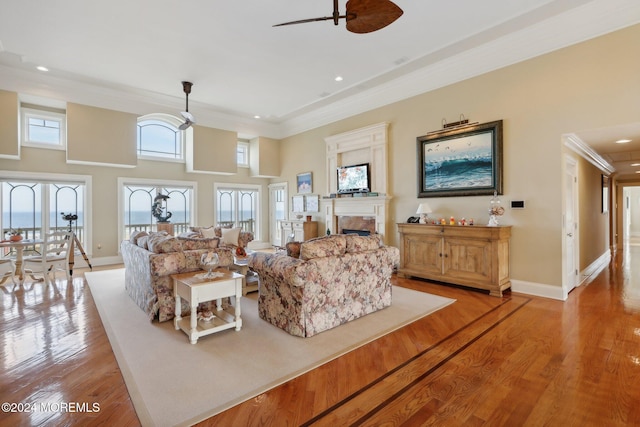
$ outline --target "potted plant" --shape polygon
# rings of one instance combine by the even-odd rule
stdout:
[[[15,229],[11,228],[5,233],[9,235],[9,240],[12,241],[19,241],[23,239],[22,235],[23,231],[21,228]]]

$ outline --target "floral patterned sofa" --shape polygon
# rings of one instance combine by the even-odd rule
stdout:
[[[394,268],[399,262],[399,252],[398,248],[383,245],[380,235],[363,236],[353,235],[332,235],[307,241],[299,244],[299,256],[295,244],[289,244],[287,252],[282,251],[274,254],[255,252],[249,257],[249,266],[259,275],[260,283],[258,304],[259,316],[265,320],[295,336],[308,337],[391,305],[392,298],[391,277]]]
[[[192,235],[173,237],[164,232],[150,233],[138,231],[133,232],[129,240],[124,240],[120,247],[125,267],[125,287],[128,293],[137,305],[148,315],[151,320],[156,319],[161,322],[173,319],[175,310],[175,300],[173,294],[173,282],[170,276],[174,274],[201,270],[199,263],[202,254],[213,250],[217,252],[222,266],[233,264],[233,246],[221,246],[219,237],[209,238],[204,238]],[[186,314],[191,310],[186,304],[182,308],[182,312]],[[203,310],[211,307],[202,307]]]

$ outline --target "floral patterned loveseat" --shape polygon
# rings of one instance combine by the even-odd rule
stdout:
[[[399,262],[399,252],[398,248],[383,245],[380,235],[361,236],[355,235],[332,235],[307,241],[299,244],[299,257],[294,251],[270,253],[255,252],[249,256],[249,266],[259,275],[260,283],[258,304],[259,316],[265,320],[295,336],[308,337],[391,305],[392,298],[391,277],[394,268]]]
[[[120,247],[125,267],[125,287],[128,293],[134,301],[148,316],[151,320],[156,319],[161,322],[173,319],[175,310],[175,299],[173,295],[173,280],[169,277],[173,274],[201,270],[199,263],[202,254],[211,251],[216,251],[219,256],[221,265],[231,265],[233,261],[232,249],[225,247],[219,247],[219,238],[175,237],[171,236],[164,232],[150,233],[137,231],[133,232],[129,240],[124,240]],[[186,304],[182,306],[182,312],[186,314],[191,310]],[[211,307],[202,307],[203,310]]]

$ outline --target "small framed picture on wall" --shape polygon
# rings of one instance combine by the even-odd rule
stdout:
[[[601,207],[601,212],[604,213],[608,213],[609,199],[609,177],[603,174],[601,176],[601,194],[602,198]]]
[[[318,212],[319,210],[319,195],[315,194],[316,195],[309,195],[305,196],[305,211],[308,212]]]
[[[312,192],[312,172],[307,172],[303,173],[297,175],[297,192],[300,194],[307,194]]]
[[[298,195],[296,196],[292,196],[292,212],[296,213],[300,213],[305,211],[305,207],[304,205],[305,203],[304,196]]]

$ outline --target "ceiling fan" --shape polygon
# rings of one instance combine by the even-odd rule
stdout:
[[[197,123],[193,115],[189,113],[188,106],[188,97],[191,92],[192,83],[187,81],[182,81],[183,90],[186,95],[186,111],[180,113],[186,121],[178,127],[181,130],[185,130],[191,126],[191,125]]]
[[[337,27],[339,19],[346,19],[346,27],[348,31],[355,33],[367,33],[376,31],[381,29],[392,23],[402,15],[403,11],[395,4],[389,0],[349,0],[346,4],[346,11],[345,15],[340,15],[339,11],[338,0],[333,0],[334,8],[332,16],[306,19],[282,23],[273,26],[281,26],[329,20],[332,20]]]

